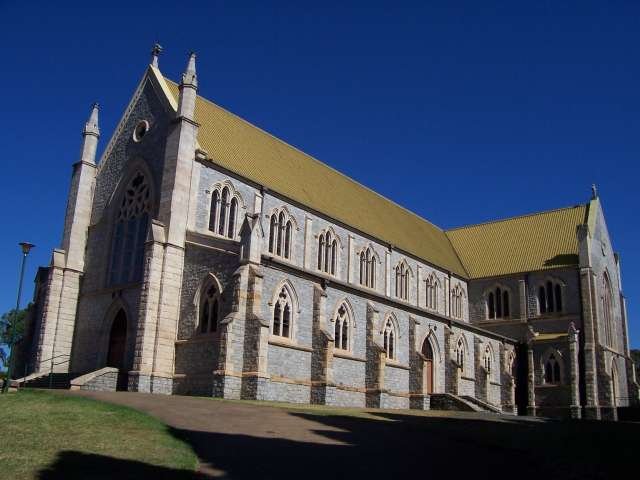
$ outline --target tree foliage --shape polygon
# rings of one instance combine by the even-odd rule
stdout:
[[[16,309],[12,309],[4,313],[0,318],[0,361],[4,366],[8,359],[8,346],[16,343],[23,337],[25,329],[25,321],[29,307],[18,310],[16,315]]]
[[[635,365],[637,370],[640,369],[640,350],[638,349],[634,349],[630,350],[631,357]]]

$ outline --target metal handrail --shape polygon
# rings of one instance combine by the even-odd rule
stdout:
[[[40,360],[40,363],[48,362],[48,361],[56,359],[62,357],[70,357],[70,354],[58,354],[60,355],[53,356],[49,358],[42,360]]]

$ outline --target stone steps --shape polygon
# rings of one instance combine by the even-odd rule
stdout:
[[[23,382],[21,386],[24,388],[42,388],[65,389],[69,389],[70,385],[71,379],[77,377],[77,374],[65,373],[51,373],[53,374],[48,374]]]
[[[456,411],[479,412],[501,413],[499,409],[474,398],[465,396],[463,397],[447,393],[440,393],[438,394],[431,394],[430,399],[431,409],[435,410]]]

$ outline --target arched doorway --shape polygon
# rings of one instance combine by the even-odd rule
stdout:
[[[423,390],[425,394],[432,394],[434,390],[434,365],[433,367],[434,359],[433,350],[430,343],[428,338],[426,338],[423,343],[421,350],[421,352],[424,358],[423,361]]]
[[[109,345],[107,357],[106,366],[111,367],[118,368],[119,372],[118,375],[117,390],[126,390],[128,379],[125,356],[127,329],[127,319],[126,314],[122,308],[117,313],[112,323],[109,339]]]

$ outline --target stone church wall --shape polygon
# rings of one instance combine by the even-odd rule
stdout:
[[[85,272],[82,278],[74,337],[71,370],[79,374],[102,367],[106,361],[111,321],[108,315],[117,313],[111,311],[111,307],[121,301],[126,306],[127,327],[126,364],[131,365],[133,358],[140,292],[140,284],[111,287],[108,283],[113,217],[119,206],[118,187],[127,180],[140,165],[153,188],[155,198],[153,216],[158,203],[164,158],[164,148],[168,125],[167,116],[151,85],[147,83],[134,103],[120,131],[116,132],[98,167],[90,225],[88,233],[85,261]],[[150,122],[150,128],[143,142],[137,143],[132,140],[133,129],[142,119]]]

